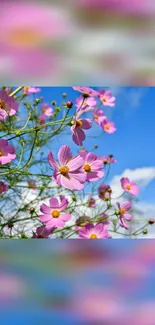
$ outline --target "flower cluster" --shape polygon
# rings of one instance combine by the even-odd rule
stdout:
[[[30,219],[38,220],[39,224],[33,232],[32,238],[65,238],[74,237],[81,239],[112,239],[111,232],[116,233],[122,228],[127,231],[133,217],[132,204],[132,199],[139,194],[139,189],[136,183],[125,176],[120,179],[120,187],[123,193],[117,198],[114,194],[112,183],[107,183],[110,169],[117,161],[112,154],[104,155],[101,151],[98,155],[98,144],[94,145],[92,149],[82,147],[87,135],[89,136],[89,130],[94,126],[99,129],[102,133],[113,134],[116,130],[115,124],[107,118],[106,110],[112,109],[115,105],[116,99],[110,90],[100,89],[94,89],[87,87],[72,87],[81,94],[73,101],[68,98],[64,104],[64,114],[54,101],[50,103],[54,108],[41,97],[35,98],[41,92],[41,88],[23,86],[14,91],[10,88],[0,89],[0,121],[7,131],[5,140],[2,134],[0,141],[0,163],[2,175],[6,176],[6,184],[4,179],[0,183],[0,194],[5,198],[5,192],[9,192],[13,185],[12,179],[14,175],[21,186],[31,189],[32,195],[40,197],[39,212],[33,206],[29,209],[30,213]],[[28,111],[27,122],[16,129],[11,119],[18,116],[20,122],[20,115],[19,104],[22,99],[27,100],[24,104]],[[69,131],[71,143],[61,145],[55,152],[55,137],[65,130]],[[10,220],[7,225],[11,232],[15,221]],[[40,163],[42,173],[35,172]],[[27,177],[26,182],[22,183],[22,175]],[[48,191],[50,183],[55,190]],[[49,170],[49,175],[44,167],[44,162]],[[153,224],[153,219],[149,219],[148,224]],[[79,149],[75,153],[72,145]],[[27,142],[26,134],[29,134],[29,142]],[[20,147],[16,146],[18,138]],[[85,195],[84,189],[89,189]],[[14,96],[21,91],[19,96]],[[67,95],[63,94],[63,100]],[[18,161],[13,163],[16,157]],[[47,193],[44,198],[43,193]],[[39,161],[38,151],[40,155]]]

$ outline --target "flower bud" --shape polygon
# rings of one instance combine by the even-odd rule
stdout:
[[[68,107],[69,109],[72,108],[73,104],[74,103],[70,100],[66,102],[67,109]]]
[[[116,216],[120,215],[120,211],[118,210],[116,210],[115,213]]]
[[[67,96],[66,92],[65,94],[64,92],[62,95],[63,98],[66,98]]]
[[[79,217],[76,221],[76,226],[84,226],[89,223],[90,223],[90,218],[86,216],[81,216],[83,217]]]
[[[144,229],[143,232],[144,235],[148,233],[147,229]]]
[[[148,220],[148,223],[151,225],[155,223],[155,219],[152,218]]]

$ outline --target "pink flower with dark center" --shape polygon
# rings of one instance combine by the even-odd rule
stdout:
[[[106,116],[105,116],[103,111],[100,109],[98,108],[94,110],[93,113],[93,117],[95,121],[98,125],[101,125],[101,123],[103,120],[103,118],[106,119]]]
[[[95,101],[94,97],[89,97],[83,98],[85,97],[81,96],[80,97],[76,99],[76,104],[75,106],[77,107],[77,111],[80,111],[84,113],[94,109],[94,107],[96,104],[96,99]]]
[[[95,207],[96,205],[96,200],[91,196],[89,196],[88,203],[88,207]]]
[[[93,153],[89,153],[85,150],[81,150],[79,154],[83,159],[84,163],[82,169],[84,173],[85,171],[86,177],[86,181],[89,182],[96,181],[103,177],[104,176],[104,172],[100,170],[102,170],[104,166],[102,160],[99,158]]]
[[[80,239],[100,239],[111,238],[111,237],[108,232],[108,226],[102,223],[99,223],[95,225],[91,224],[89,224],[84,227],[80,230],[78,234]]]
[[[45,116],[49,117],[53,115],[53,110],[54,109],[50,108],[49,104],[43,103],[41,104],[42,112]]]
[[[49,236],[50,235],[51,235],[56,228],[54,227],[47,227],[43,225],[43,226],[38,227],[36,230],[36,232],[33,232],[33,237],[31,238],[39,238],[37,239],[41,238],[39,239],[44,238],[48,238]]]
[[[1,121],[5,121],[5,120],[8,116],[12,116],[16,114],[18,110],[19,105],[15,100],[13,96],[9,96],[7,92],[4,90],[0,90],[0,119]]]
[[[24,93],[27,95],[32,94],[30,93],[35,94],[41,91],[41,89],[36,87],[26,87],[25,85],[24,89]]]
[[[125,220],[129,221],[133,218],[132,217],[131,215],[127,213],[131,208],[131,203],[127,201],[128,202],[124,202],[121,206],[120,203],[117,203],[117,204],[119,211],[120,215],[119,218],[119,222],[120,226],[126,228],[124,229],[128,229],[129,228],[125,221],[127,221]]]
[[[139,193],[139,189],[136,183],[135,182],[131,182],[128,178],[123,178],[120,180],[122,188],[127,192],[133,195],[138,195]]]
[[[92,121],[89,119],[85,119],[87,118],[80,119],[80,117],[82,113],[80,110],[76,115],[74,119],[74,123],[72,127],[71,126],[72,138],[73,140],[77,145],[82,146],[84,141],[86,137],[84,131],[82,130],[86,130],[91,128],[92,126]]]
[[[112,95],[111,91],[105,91],[104,89],[99,91],[100,95],[100,99],[104,106],[108,106],[112,107],[115,106],[115,99],[117,99],[113,96]]]
[[[103,118],[102,117],[102,122],[100,119],[100,125],[105,132],[111,134],[115,132],[116,130],[115,124],[107,119]]]
[[[7,191],[8,189],[8,184],[7,186],[4,182],[0,182],[0,194],[2,194],[2,193]]]
[[[48,160],[51,166],[54,168],[53,179],[57,184],[57,185],[62,186],[70,190],[80,190],[84,188],[84,184],[83,184],[86,180],[86,174],[80,169],[83,165],[83,160],[79,155],[73,158],[70,149],[67,145],[65,145],[60,148],[58,155],[59,163],[57,163],[53,156],[52,152],[50,151],[48,155]]]
[[[81,92],[84,96],[89,97],[89,96],[93,97],[91,96],[95,97],[99,97],[100,93],[99,92],[94,90],[91,88],[84,86],[73,86],[75,87],[71,87],[75,90]]]
[[[109,185],[101,184],[98,189],[98,194],[100,199],[108,200],[112,197],[111,196],[112,191],[110,186]]]
[[[68,205],[68,201],[64,196],[60,196],[60,203],[58,199],[53,197],[49,201],[50,206],[45,205],[47,204],[42,204],[40,208],[40,209],[43,214],[38,218],[42,221],[40,222],[46,223],[46,226],[49,227],[63,227],[66,221],[67,222],[71,217],[71,215],[65,212],[66,209]]]
[[[5,164],[9,163],[16,158],[15,150],[14,149],[12,145],[9,145],[7,140],[2,140],[4,139],[0,140],[0,164],[4,165]]]
[[[114,157],[108,156],[104,156],[100,158],[102,159],[104,164],[110,164],[118,162],[117,161]]]

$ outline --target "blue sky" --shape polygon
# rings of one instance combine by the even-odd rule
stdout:
[[[108,181],[109,181],[116,175],[120,175],[127,169],[133,170],[138,168],[151,167],[155,167],[155,152],[153,146],[155,138],[155,130],[154,126],[155,118],[155,88],[148,87],[112,87],[112,91],[116,97],[116,104],[114,108],[108,107],[102,107],[105,113],[116,125],[117,129],[116,133],[110,135],[103,133],[101,129],[95,124],[91,130],[86,131],[87,137],[84,143],[85,148],[89,151],[92,151],[93,145],[97,143],[100,147],[95,151],[99,155],[105,155],[113,153],[117,160],[117,164],[113,165],[111,171]],[[71,87],[43,87],[40,95],[44,96],[44,101],[50,103],[53,99],[60,105],[62,101],[62,93],[67,93],[67,99],[75,101],[75,100],[80,94],[72,89]],[[51,142],[51,149],[56,153],[60,146],[67,143],[71,148],[74,154],[78,148],[71,140],[70,130],[68,129],[68,134],[58,137],[56,143]],[[145,190],[142,190],[139,197],[153,203],[154,201],[154,197],[153,190],[155,186],[155,180],[152,180]],[[73,113],[76,108],[72,108]],[[95,86],[94,89],[98,89]],[[90,113],[86,114],[89,116]],[[102,88],[107,88],[103,86]]]

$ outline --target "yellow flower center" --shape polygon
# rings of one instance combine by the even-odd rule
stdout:
[[[0,150],[0,157],[2,157],[4,153],[3,152],[1,148]]]
[[[103,127],[107,130],[110,130],[110,125],[108,124]]]
[[[46,108],[43,108],[42,111],[44,114],[46,112]]]
[[[131,186],[130,185],[126,185],[125,187],[127,190],[131,190]]]
[[[100,190],[100,194],[103,195],[105,194],[105,190]]]
[[[99,118],[99,116],[98,115],[94,115],[94,119],[98,120]]]
[[[87,164],[83,166],[85,167],[84,168],[85,172],[88,172],[86,173],[91,172],[91,166]]]
[[[41,37],[38,32],[37,30],[34,30],[30,28],[20,29],[18,27],[17,29],[11,30],[11,31],[10,35],[7,35],[7,38],[10,43],[14,45],[25,46],[23,47],[33,46],[39,44],[41,41]]]
[[[4,110],[6,109],[6,104],[1,98],[0,100],[0,108]]]
[[[102,101],[105,102],[107,101],[107,99],[104,95],[104,97],[102,97]]]
[[[60,212],[57,210],[53,210],[51,214],[53,218],[58,218],[60,216]]]
[[[81,127],[82,125],[82,121],[80,120],[76,120],[76,127]]]
[[[59,170],[61,175],[66,176],[69,172],[69,168],[66,166],[61,166]]]
[[[97,239],[97,235],[95,234],[91,234],[90,237],[90,239]]]
[[[120,212],[123,216],[126,212],[127,211],[123,208],[120,208]]]

